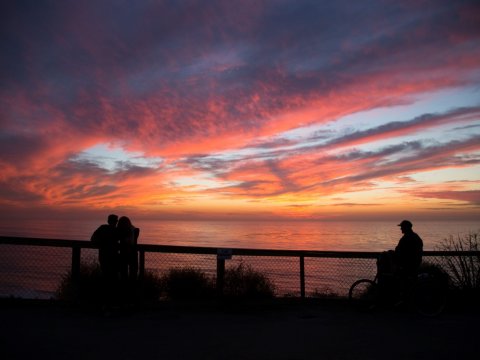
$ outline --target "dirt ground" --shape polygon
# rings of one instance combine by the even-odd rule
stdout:
[[[474,359],[480,352],[480,340],[478,333],[480,315],[478,311],[449,311],[436,318],[427,318],[408,311],[379,310],[373,313],[360,313],[337,301],[313,303],[299,302],[272,304],[240,305],[179,305],[165,304],[147,309],[119,309],[107,314],[97,311],[48,304],[7,302],[1,301],[0,306],[0,349],[2,359],[90,359],[164,359],[359,359]]]

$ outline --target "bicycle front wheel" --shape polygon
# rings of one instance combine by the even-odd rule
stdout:
[[[376,307],[378,298],[378,288],[377,284],[373,281],[368,279],[360,279],[353,283],[349,290],[349,303],[358,310],[367,311],[373,310]]]

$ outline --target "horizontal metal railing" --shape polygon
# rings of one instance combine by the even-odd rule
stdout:
[[[245,257],[294,258],[298,259],[298,266],[290,276],[295,276],[298,280],[298,288],[301,297],[305,297],[305,280],[307,275],[305,264],[305,259],[310,258],[339,259],[376,259],[381,252],[334,251],[290,250],[256,249],[234,248],[229,249],[221,248],[143,244],[138,244],[137,249],[139,256],[139,271],[141,276],[145,270],[145,254],[149,253],[209,255],[216,256],[216,268],[217,280],[220,285],[225,267],[225,257],[220,255],[227,253],[233,257],[238,256]],[[0,236],[0,244],[65,248],[71,248],[71,273],[73,278],[79,275],[81,263],[81,257],[82,249],[98,249],[98,245],[88,241],[61,239],[32,238],[18,237]],[[423,254],[425,258],[432,257],[467,256],[480,256],[480,252],[476,251],[425,251]]]

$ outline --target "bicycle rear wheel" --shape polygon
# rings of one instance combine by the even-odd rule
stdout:
[[[423,279],[425,280],[418,281],[413,290],[413,304],[417,312],[426,316],[435,316],[440,314],[445,309],[447,301],[447,289],[443,284],[433,279]]]
[[[360,279],[353,283],[349,290],[349,303],[354,307],[359,310],[366,311],[372,310],[376,307],[377,303],[378,295],[378,288],[377,284],[373,281],[368,279]]]

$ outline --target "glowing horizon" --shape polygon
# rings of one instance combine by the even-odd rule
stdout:
[[[431,1],[401,4],[372,1],[367,5],[340,1],[233,2],[192,0],[176,4],[157,1],[117,2],[10,3],[3,15],[1,74],[0,210],[8,217],[93,215],[115,212],[144,218],[289,219],[443,218],[480,219],[480,6],[474,1]]]

